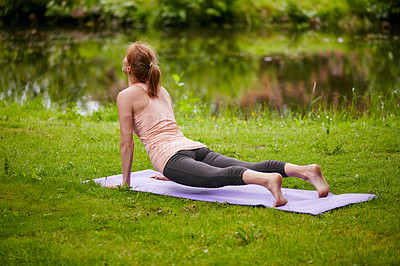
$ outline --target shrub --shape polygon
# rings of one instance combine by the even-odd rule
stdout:
[[[235,15],[233,8],[235,5],[236,0],[231,1],[227,0],[195,0],[191,1],[179,0],[160,0],[159,3],[158,19],[157,24],[164,26],[201,26],[220,25],[226,23],[233,24]]]
[[[48,1],[44,0],[0,0],[0,19],[4,26],[15,26],[19,24],[25,25],[29,25],[31,23],[35,23],[44,19],[44,15],[46,11],[46,5]]]
[[[398,24],[400,20],[400,1],[375,0],[367,0],[366,14],[367,13],[371,19],[375,19],[379,21],[386,21],[390,22],[390,24],[394,26],[398,25]]]

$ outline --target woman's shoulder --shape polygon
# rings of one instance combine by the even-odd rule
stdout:
[[[125,98],[129,98],[133,97],[135,98],[147,96],[147,94],[145,90],[141,86],[134,84],[132,85],[118,93],[118,98],[122,97]]]
[[[143,88],[139,86],[134,84],[119,93],[117,97],[117,104],[118,108],[127,108],[138,114],[144,110],[149,103],[149,98],[146,92]]]

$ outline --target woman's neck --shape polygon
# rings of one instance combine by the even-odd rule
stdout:
[[[129,86],[131,86],[136,83],[141,83],[132,76],[128,76],[128,82]]]
[[[141,82],[137,80],[130,80],[129,82],[129,86],[131,86],[135,84],[145,84],[147,87],[148,83],[146,82]]]

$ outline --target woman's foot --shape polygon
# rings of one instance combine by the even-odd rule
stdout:
[[[288,163],[285,166],[284,170],[287,176],[299,177],[308,182],[314,186],[318,193],[318,197],[324,197],[328,196],[330,188],[328,184],[322,174],[321,169],[317,164],[313,164],[304,166],[300,166]]]
[[[275,202],[273,206],[274,207],[282,206],[286,204],[287,200],[285,196],[281,191],[282,181],[283,179],[281,175],[277,173],[263,173],[250,170],[246,170],[243,175],[243,181],[247,184],[255,184],[263,186],[269,190],[275,198]]]
[[[318,192],[318,196],[320,197],[324,197],[328,196],[330,188],[328,184],[322,174],[321,168],[317,164],[313,164],[311,165],[307,165],[305,169],[304,174],[300,177],[305,180],[314,186],[314,187]]]
[[[263,186],[267,188],[273,195],[275,199],[275,203],[274,203],[273,207],[277,207],[285,205],[287,203],[287,199],[284,194],[283,194],[281,189],[283,177],[279,174],[272,173],[270,174],[265,174],[268,175],[266,183]]]

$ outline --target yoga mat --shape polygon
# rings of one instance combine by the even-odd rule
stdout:
[[[148,192],[155,194],[164,195],[203,201],[225,203],[242,205],[263,206],[272,208],[274,202],[274,198],[268,190],[261,186],[256,185],[234,186],[228,186],[220,188],[203,188],[191,187],[178,184],[171,181],[161,181],[150,177],[160,173],[150,169],[131,173],[131,190],[137,191]],[[286,211],[316,215],[326,211],[352,204],[367,201],[377,196],[370,194],[347,194],[335,195],[331,193],[325,198],[318,198],[317,191],[304,190],[281,188],[287,198],[288,202],[285,206],[276,207],[275,209]],[[113,184],[120,184],[122,181],[122,175],[116,175],[93,180],[103,186]]]

